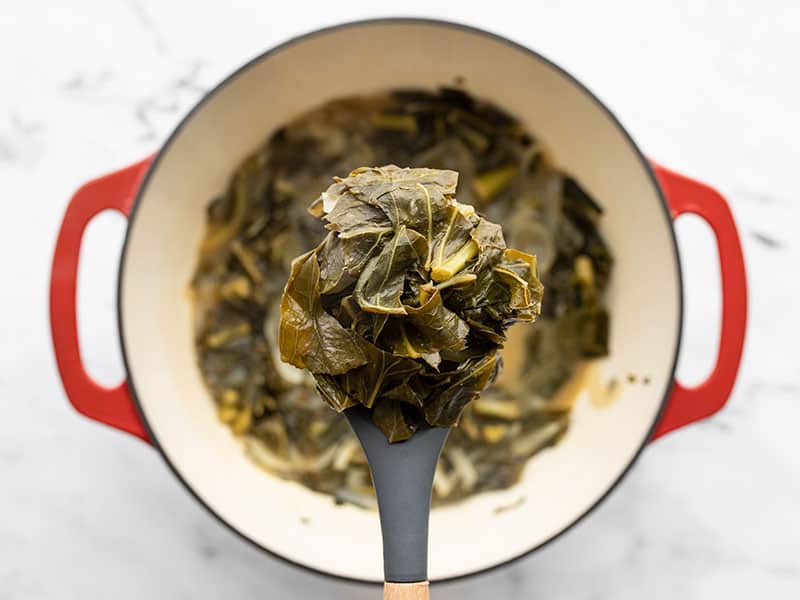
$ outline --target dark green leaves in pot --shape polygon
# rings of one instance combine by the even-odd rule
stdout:
[[[372,410],[373,419],[391,442],[406,440],[422,425],[455,426],[464,408],[495,379],[500,367],[498,351],[505,339],[504,330],[517,321],[534,321],[540,313],[542,286],[537,277],[535,256],[506,247],[501,227],[478,215],[472,207],[455,201],[457,172],[431,169],[403,169],[391,165],[378,168],[360,168],[332,184],[312,206],[310,213],[321,218],[330,233],[315,249],[295,259],[282,299],[279,343],[282,360],[313,373],[320,394],[337,412],[359,403]]]

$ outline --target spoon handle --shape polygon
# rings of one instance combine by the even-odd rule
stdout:
[[[410,583],[398,583],[386,582],[384,586],[384,600],[429,600],[429,585],[427,581],[422,582]]]

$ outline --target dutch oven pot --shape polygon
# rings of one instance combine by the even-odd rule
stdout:
[[[571,427],[560,444],[532,459],[515,489],[481,495],[431,513],[430,577],[436,581],[485,571],[529,553],[562,533],[591,511],[620,481],[645,446],[656,437],[713,414],[723,406],[733,386],[741,354],[746,320],[746,289],[743,259],[734,221],[724,200],[715,190],[647,161],[615,117],[579,82],[540,55],[498,36],[452,23],[407,19],[360,22],[326,29],[291,40],[248,63],[209,93],[188,115],[154,156],[83,185],[70,200],[59,235],[52,267],[50,315],[56,359],[68,398],[80,413],[152,443],[192,495],[223,523],[266,551],[307,568],[355,580],[382,580],[379,522],[374,514],[351,506],[335,506],[331,499],[266,474],[247,459],[237,441],[218,420],[195,363],[191,307],[186,292],[204,225],[206,202],[222,190],[237,164],[285,121],[332,98],[402,87],[435,88],[463,76],[468,92],[493,101],[513,114],[548,147],[558,165],[575,176],[606,209],[602,227],[616,259],[608,301],[611,313],[611,353],[601,366],[606,376],[634,373],[649,376],[650,385],[627,386],[613,404],[601,410],[581,401],[574,409]],[[128,379],[113,389],[93,383],[81,363],[76,323],[76,278],[82,235],[89,220],[109,208],[129,217],[118,282],[119,331]],[[682,283],[672,219],[688,211],[706,219],[716,235],[722,274],[722,321],[719,354],[715,368],[704,384],[688,389],[673,380],[681,333]],[[496,515],[495,507],[526,496],[521,506]]]

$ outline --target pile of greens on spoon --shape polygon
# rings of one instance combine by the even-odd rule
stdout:
[[[455,426],[464,407],[497,376],[501,363],[498,351],[504,342],[506,329],[515,322],[535,320],[541,311],[542,285],[537,277],[535,256],[506,247],[501,227],[478,215],[472,206],[456,201],[457,172],[422,168],[404,169],[391,165],[378,168],[360,168],[330,186],[309,209],[324,221],[329,233],[317,247],[294,260],[281,303],[279,343],[282,360],[313,373],[320,394],[337,412],[359,404],[371,410],[372,419],[392,443],[409,439],[422,424],[445,427]]]

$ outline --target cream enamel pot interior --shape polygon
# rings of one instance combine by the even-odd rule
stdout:
[[[592,509],[624,475],[649,439],[716,412],[724,404],[734,383],[744,337],[746,306],[744,265],[733,219],[723,199],[712,189],[649,163],[608,110],[572,77],[534,52],[483,31],[443,22],[403,19],[361,22],[319,31],[288,42],[249,63],[221,84],[191,112],[154,157],[86,184],[73,196],[64,218],[54,257],[51,288],[51,321],[56,358],[67,395],[78,411],[153,443],[190,492],[223,522],[265,550],[297,564],[324,573],[359,580],[382,581],[380,538],[377,515],[349,506],[334,506],[331,499],[265,474],[245,458],[239,443],[218,420],[194,362],[191,309],[186,290],[204,225],[204,206],[222,188],[238,163],[286,120],[334,97],[405,87],[433,88],[463,76],[468,92],[490,99],[513,114],[549,148],[557,164],[576,177],[606,209],[602,228],[616,259],[609,299],[612,314],[611,355],[601,366],[605,378],[633,373],[649,376],[650,385],[626,386],[613,405],[598,410],[583,397],[577,404],[568,434],[559,445],[529,462],[522,481],[511,490],[481,495],[455,506],[434,510],[431,517],[430,577],[435,581],[483,571],[528,553],[563,532]],[[93,216],[108,208],[130,215],[119,280],[119,324],[128,380],[114,390],[93,384],[80,363],[75,313],[76,274],[82,233]],[[717,237],[722,268],[723,318],[719,360],[708,382],[689,390],[672,381],[681,332],[682,287],[672,219],[685,211],[697,212],[710,223]],[[524,496],[527,500],[516,509],[496,514],[495,508]]]

